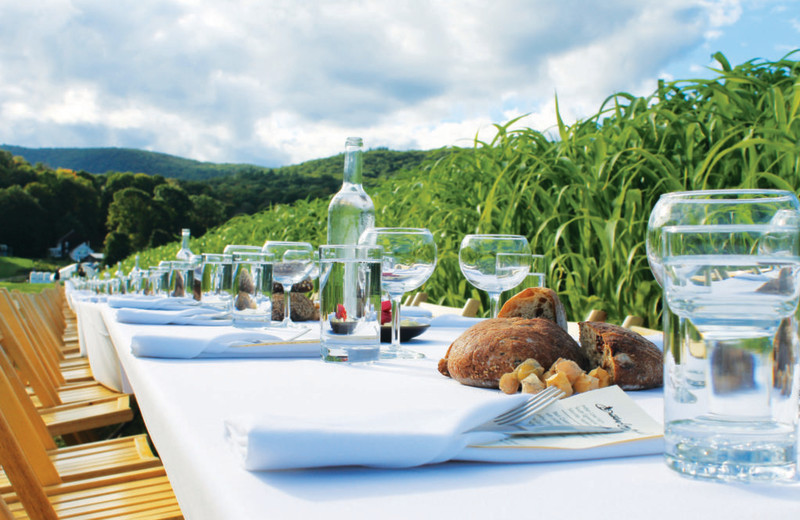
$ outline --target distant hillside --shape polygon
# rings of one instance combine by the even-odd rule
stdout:
[[[273,172],[278,175],[289,174],[314,177],[330,176],[340,178],[343,167],[343,154],[309,161],[300,164],[271,169],[247,164],[220,164],[193,160],[156,152],[122,148],[30,148],[1,144],[0,148],[23,158],[30,164],[42,163],[52,168],[64,168],[96,174],[111,172],[124,172],[143,173],[190,181],[203,181],[215,178],[226,177],[243,172]],[[365,152],[364,173],[366,178],[384,178],[400,171],[416,169],[425,159],[439,157],[444,154],[444,150],[422,151],[395,151],[384,149],[376,149]]]
[[[29,148],[2,144],[0,148],[8,151],[14,155],[23,157],[30,164],[42,163],[52,168],[65,168],[78,171],[82,170],[90,173],[101,174],[109,171],[142,173],[186,180],[201,180],[230,175],[244,169],[262,169],[251,165],[235,164],[217,164],[186,159],[162,153],[122,148]]]

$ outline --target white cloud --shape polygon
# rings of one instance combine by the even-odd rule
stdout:
[[[368,146],[427,148],[469,143],[478,131],[490,136],[493,125],[523,114],[531,114],[523,123],[542,130],[554,125],[554,97],[557,92],[562,114],[568,121],[594,112],[605,97],[618,90],[647,94],[667,65],[742,16],[741,3],[731,0],[612,0],[604,2],[525,0],[413,0],[406,2],[287,0],[218,2],[213,0],[34,1],[0,0],[0,114],[5,124],[0,130],[0,142],[30,146],[133,146],[205,160],[273,165],[294,163],[340,152],[346,135],[363,135]]]

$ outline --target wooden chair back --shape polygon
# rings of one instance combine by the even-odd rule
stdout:
[[[30,518],[46,520],[57,520],[57,516],[47,496],[42,483],[37,476],[35,470],[29,463],[25,453],[4,414],[0,411],[0,463],[13,486],[17,496],[24,507]]]
[[[52,372],[52,368],[43,363],[30,339],[26,326],[22,319],[16,306],[7,291],[0,291],[0,334],[3,338],[4,349],[33,389],[43,406],[49,407],[55,406],[61,403],[57,390],[57,378]]]
[[[55,447],[52,440],[47,433],[46,428],[41,418],[37,416],[36,421],[32,421],[29,413],[25,411],[24,403],[19,400],[11,380],[7,375],[5,370],[0,370],[0,412],[9,426],[14,431],[18,446],[24,456],[25,460],[41,484],[46,485],[56,484],[62,482],[57,471],[47,453],[46,449]],[[42,432],[49,441],[48,446],[44,445],[42,441]],[[11,476],[6,467],[6,472],[11,480]],[[0,352],[0,358],[4,357]]]

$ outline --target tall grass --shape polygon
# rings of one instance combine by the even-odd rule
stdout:
[[[649,270],[645,253],[645,232],[650,211],[661,194],[672,191],[720,188],[780,188],[797,192],[800,182],[800,63],[787,57],[774,62],[752,61],[733,67],[718,53],[718,78],[661,82],[655,92],[644,98],[620,92],[609,97],[594,116],[570,125],[558,118],[557,140],[530,128],[515,129],[516,120],[496,127],[497,134],[490,142],[475,141],[471,149],[456,149],[434,162],[380,184],[371,194],[376,206],[378,226],[423,226],[433,230],[439,249],[439,265],[425,287],[431,299],[444,304],[461,305],[467,296],[486,297],[466,283],[458,267],[458,248],[464,233],[517,233],[527,236],[535,252],[547,255],[547,282],[563,299],[570,319],[582,319],[591,308],[603,308],[614,321],[629,314],[642,315],[650,326],[658,326],[661,309],[661,292]],[[318,200],[274,207],[258,215],[234,219],[192,243],[194,252],[217,252],[229,243],[261,244],[268,239],[300,239],[324,243],[328,200]],[[153,264],[162,258],[174,256],[179,246],[174,244],[142,253],[143,266]]]

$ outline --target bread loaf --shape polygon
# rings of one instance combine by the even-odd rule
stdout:
[[[521,317],[530,319],[541,318],[555,322],[566,331],[568,327],[565,310],[556,292],[548,288],[540,287],[538,288],[527,288],[509,299],[503,306],[498,314],[499,318]]]
[[[579,322],[579,337],[582,350],[592,367],[600,366],[610,373],[611,384],[616,384],[625,390],[638,390],[663,386],[663,353],[652,343],[639,334],[619,326],[601,322]]]
[[[550,366],[559,358],[573,359],[582,367],[587,368],[587,360],[579,346],[566,331],[553,322],[545,319],[506,318],[487,319],[474,325],[465,331],[452,343],[445,356],[439,363],[439,371],[465,385],[482,387],[497,388],[502,375],[512,371],[521,363],[531,357],[544,366]]]

